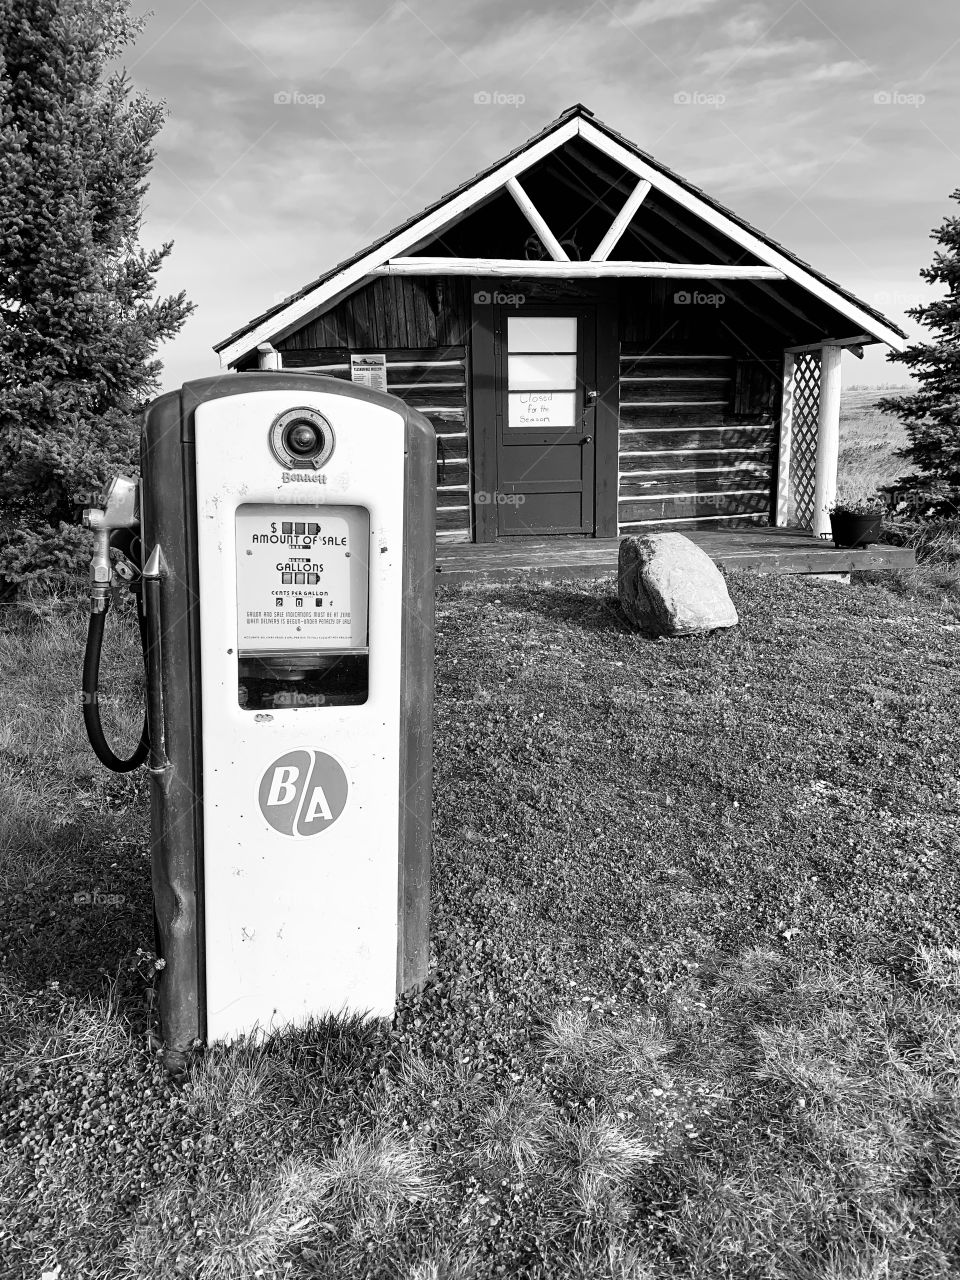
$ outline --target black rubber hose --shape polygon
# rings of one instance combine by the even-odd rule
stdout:
[[[146,714],[140,740],[133,754],[127,760],[118,757],[107,742],[101,722],[98,703],[99,693],[99,672],[106,615],[106,611],[90,614],[82,677],[82,705],[84,722],[90,743],[98,759],[108,768],[117,773],[129,772],[141,766],[147,758],[149,748],[148,725]],[[138,600],[138,619],[144,656],[146,652],[146,638],[145,621]]]

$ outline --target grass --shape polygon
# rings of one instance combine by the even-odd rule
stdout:
[[[935,566],[904,575],[856,575],[850,587],[731,574],[729,582],[742,622],[734,631],[680,641],[646,641],[624,627],[608,582],[444,588],[439,597],[433,971],[425,990],[402,1000],[394,1023],[325,1019],[260,1044],[211,1049],[180,1082],[165,1077],[153,1034],[147,795],[143,779],[106,775],[84,744],[77,697],[83,611],[70,599],[3,609],[0,650],[5,690],[0,865],[0,1275],[124,1278],[383,1277],[447,1280],[500,1276],[619,1278],[945,1278],[960,1270],[960,798],[955,717],[960,599],[956,577]],[[139,680],[131,629],[113,647],[116,729],[135,738]]]
[[[841,398],[838,485],[849,499],[864,499],[874,496],[878,487],[891,484],[911,471],[910,463],[896,456],[896,451],[907,445],[906,431],[898,418],[888,413],[880,413],[875,404],[881,397],[908,392],[907,386],[873,387],[852,386],[843,390]]]

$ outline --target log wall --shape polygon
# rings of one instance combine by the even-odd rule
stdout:
[[[621,533],[639,532],[648,527],[675,528],[766,523],[771,511],[772,483],[776,458],[776,425],[774,415],[777,381],[772,366],[763,361],[716,353],[654,354],[623,344],[620,359],[620,401],[618,527]]]
[[[468,344],[470,328],[470,281],[463,277],[376,277],[321,315],[275,344],[278,350],[304,350],[342,347],[357,352],[367,349],[375,351],[432,348]]]

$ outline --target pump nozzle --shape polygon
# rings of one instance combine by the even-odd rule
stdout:
[[[94,531],[94,547],[90,571],[90,606],[92,614],[105,612],[108,607],[113,577],[113,568],[110,558],[110,541],[113,530],[138,528],[139,522],[138,484],[125,477],[116,477],[109,483],[101,500],[104,506],[84,509],[82,523]]]
[[[136,590],[140,575],[135,566],[124,560],[114,566],[110,559],[111,537],[115,531],[139,529],[138,483],[124,477],[116,477],[107,487],[102,497],[102,507],[85,508],[82,522],[94,532],[94,548],[90,571],[90,614],[82,677],[83,717],[91,744],[100,761],[115,772],[127,772],[141,765],[148,755],[149,737],[146,717],[138,746],[129,758],[123,759],[116,755],[105,738],[99,712],[99,666],[107,612],[109,608],[114,574]],[[138,599],[138,622],[145,656],[147,635],[142,601]]]

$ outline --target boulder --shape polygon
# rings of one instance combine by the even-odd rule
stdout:
[[[628,620],[636,627],[655,634],[671,636],[695,634],[735,626],[739,620],[720,570],[707,554],[681,533],[669,532],[626,537],[621,542],[619,551],[618,582],[620,604]]]

